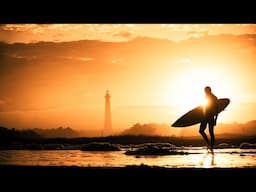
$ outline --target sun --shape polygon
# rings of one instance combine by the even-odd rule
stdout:
[[[168,103],[175,106],[179,112],[185,112],[188,110],[200,105],[206,105],[207,101],[205,97],[204,87],[209,86],[212,88],[212,91],[218,98],[223,97],[229,97],[232,93],[232,85],[230,84],[230,80],[223,70],[219,70],[215,68],[204,67],[204,68],[188,69],[176,74],[172,79],[170,83],[171,84],[167,93],[169,98]]]

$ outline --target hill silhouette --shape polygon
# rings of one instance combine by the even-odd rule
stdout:
[[[72,129],[68,127],[66,128],[58,127],[60,128],[44,129],[37,128],[31,129],[18,129],[12,128],[0,127],[0,142],[4,143],[7,142],[16,142],[29,141],[33,141],[45,139],[56,138],[72,138],[79,137],[79,132],[75,131]]]
[[[9,129],[4,127],[0,127],[0,143],[16,142],[28,140],[37,140],[42,138],[41,136],[34,131],[30,130],[18,130],[14,128]]]
[[[84,130],[78,131],[73,129],[69,127],[64,128],[62,127],[47,129],[40,128],[26,129],[18,129],[12,128],[0,127],[0,139],[2,142],[7,141],[16,141],[30,139],[34,140],[41,139],[51,139],[62,138],[66,139],[79,138],[88,138],[88,141],[94,141],[96,137],[98,141],[109,141],[106,138],[129,136],[136,136],[147,137],[159,137],[187,139],[200,139],[200,136],[198,132],[198,126],[193,126],[189,128],[173,128],[166,124],[159,124],[155,123],[143,124],[137,123],[121,132],[117,132],[111,137],[101,137],[100,134],[96,134],[96,131]],[[253,120],[246,123],[241,123],[219,124],[217,126],[215,132],[218,137],[225,138],[253,137],[256,136],[256,120]],[[237,132],[233,132],[233,129],[241,130]],[[98,135],[93,137],[92,138],[91,134]]]
[[[31,130],[33,131],[39,135],[44,138],[59,138],[57,137],[64,138],[73,138],[78,137],[80,136],[79,132],[78,132],[74,130],[69,127],[64,128],[62,127],[58,127],[60,128],[45,129],[35,128]]]
[[[61,134],[54,138],[48,138],[40,136],[39,134],[32,130],[17,130],[13,128],[11,129],[0,127],[0,139],[1,149],[34,149],[38,150],[45,149],[53,149],[57,150],[62,149],[80,149],[84,144],[97,143],[103,143],[116,144],[127,145],[151,143],[167,143],[172,144],[178,146],[204,146],[205,144],[200,136],[188,137],[164,136],[137,135],[119,135],[103,137],[81,137],[69,138],[61,137],[60,138]],[[238,147],[244,143],[256,143],[256,135],[226,135],[218,135],[216,141],[216,145],[225,143],[225,145]]]
[[[145,124],[136,123],[136,124],[120,133],[120,135],[144,135],[151,136],[155,135],[162,136],[180,136],[184,137],[189,136],[198,136],[198,132],[199,126],[197,125],[185,128],[174,128],[167,124],[159,124],[155,123]],[[241,136],[245,136],[256,135],[256,120],[254,120],[244,123],[234,123],[224,124],[224,123],[216,125],[215,131],[216,135],[224,135],[235,136],[233,135]],[[235,132],[233,131],[236,130]]]

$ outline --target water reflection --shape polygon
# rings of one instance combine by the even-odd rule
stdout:
[[[200,165],[205,168],[215,167],[213,166],[215,165],[214,160],[215,154],[207,153],[206,152],[203,156],[201,162],[200,160]]]
[[[48,151],[42,150],[38,151],[20,150],[4,150],[0,151],[0,165],[38,165],[40,166],[51,165],[61,166],[59,165],[72,166],[92,166],[123,167],[129,165],[140,165],[142,164],[151,166],[174,167],[199,167],[203,168],[222,167],[256,167],[256,149],[217,149],[214,154],[208,153],[203,149],[194,149],[196,148],[187,150],[188,155],[174,155],[152,156],[141,156],[125,155],[124,151],[106,152],[91,152],[76,150],[64,150]]]

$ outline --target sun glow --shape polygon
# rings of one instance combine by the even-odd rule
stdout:
[[[175,77],[171,82],[171,89],[169,94],[170,100],[170,104],[175,105],[179,112],[184,112],[195,107],[199,105],[207,105],[207,101],[205,97],[204,90],[204,86],[210,86],[213,92],[218,98],[225,97],[230,97],[235,94],[234,89],[235,82],[230,80],[226,73],[222,70],[221,71],[216,68],[211,68],[203,68],[191,69],[187,69],[186,71],[178,73]],[[234,84],[230,84],[231,81]]]
[[[204,108],[205,107],[209,104],[209,100],[206,98],[204,98],[203,103]]]

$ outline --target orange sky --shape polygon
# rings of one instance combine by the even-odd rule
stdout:
[[[111,100],[113,128],[120,130],[130,127],[137,122],[144,123],[164,123],[169,124],[185,112],[202,102],[204,96],[203,89],[205,85],[210,85],[218,98],[227,97],[231,99],[231,104],[219,117],[219,122],[244,122],[255,119],[256,99],[255,73],[256,69],[256,25],[248,24],[238,25],[217,24],[211,25],[142,24],[102,25],[91,24],[69,25],[63,24],[31,25],[12,25],[0,25],[0,41],[2,41],[0,59],[1,63],[0,98],[0,122],[1,126],[24,128],[40,127],[45,128],[64,126],[69,126],[75,129],[102,129],[104,122],[104,96],[106,89],[110,89]],[[82,40],[100,40],[98,41],[80,41]],[[8,44],[19,42],[23,44]],[[41,43],[46,40],[50,43]]]
[[[106,41],[125,41],[140,36],[168,39],[174,41],[179,41],[187,39],[191,37],[197,37],[206,35],[227,34],[239,35],[240,34],[254,34],[256,33],[254,24],[39,24],[8,24],[4,25],[1,25],[0,36],[0,41],[15,42],[27,42],[50,41],[55,41],[59,42],[66,41],[74,41],[84,39],[94,39]]]

